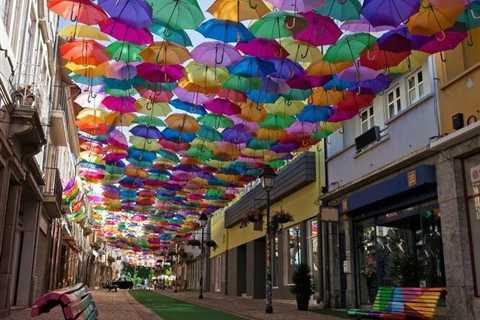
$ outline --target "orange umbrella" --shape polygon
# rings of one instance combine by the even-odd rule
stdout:
[[[418,12],[409,18],[407,25],[408,29],[411,34],[429,36],[447,29],[453,26],[456,22],[458,17],[464,10],[464,4],[455,0],[449,0],[450,5],[435,5],[426,0],[423,0],[420,8]]]
[[[259,122],[266,118],[267,114],[265,107],[261,104],[256,103],[251,101],[248,101],[245,103],[240,104],[241,112],[238,116],[244,120],[252,122]]]
[[[237,158],[240,154],[240,150],[237,145],[227,142],[220,142],[214,145],[214,152],[215,156],[221,160],[232,160]]]
[[[273,129],[263,128],[259,128],[256,132],[256,136],[258,139],[269,140],[279,140],[283,137],[285,136],[285,130],[283,129]]]
[[[265,4],[262,0],[217,0],[206,10],[218,19],[234,21],[238,22],[244,20],[253,20],[257,19],[271,11]]]
[[[177,130],[181,132],[189,132],[193,133],[199,130],[199,126],[198,123],[195,118],[187,114],[175,113],[177,114],[172,114],[168,116],[165,120],[165,122],[169,128],[171,128]]]
[[[210,94],[215,94],[222,88],[219,86],[205,87],[198,84],[194,83],[189,80],[185,78],[179,81],[178,86],[188,91],[193,92],[197,92],[209,95]]]
[[[76,64],[83,65],[99,65],[109,61],[109,57],[105,50],[105,47],[93,40],[75,40],[67,42],[60,47],[60,53],[62,57],[67,60]]]
[[[57,14],[68,20],[79,22],[89,25],[94,25],[98,24],[107,19],[107,16],[101,8],[97,5],[93,3],[89,0],[50,0],[48,3],[48,8]]]
[[[315,88],[314,87],[312,96],[309,99],[309,103],[317,105],[335,105],[341,101],[343,100],[344,96],[343,92],[334,89],[332,90],[327,90],[322,87],[318,87],[320,88]]]
[[[330,75],[341,72],[342,71],[352,66],[353,62],[352,61],[340,62],[329,63],[329,62],[322,60],[320,60],[310,65],[306,70],[308,75],[313,76],[323,76]]]
[[[140,55],[144,60],[145,62],[154,63],[159,63],[172,65],[181,64],[190,59],[190,55],[187,49],[179,45],[166,41],[161,41],[159,42],[155,42],[141,51]]]

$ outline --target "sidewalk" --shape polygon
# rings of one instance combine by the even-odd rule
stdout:
[[[103,290],[95,290],[97,291],[92,291],[93,297],[98,309],[99,314],[98,319],[101,320],[161,320],[160,318],[129,295],[127,291],[121,290],[117,292],[107,292]],[[13,311],[11,315],[4,320],[30,320],[30,309],[22,309],[24,310]],[[64,319],[60,308],[55,308],[49,313],[36,318],[35,319],[41,320]]]
[[[310,312],[300,311],[296,310],[296,304],[273,301],[274,313],[269,315],[265,314],[264,309],[265,307],[263,299],[252,299],[239,297],[235,297],[209,292],[205,293],[203,301],[198,299],[198,292],[180,292],[176,293],[169,291],[157,291],[161,294],[187,302],[198,305],[209,307],[213,309],[219,310],[251,320],[338,320],[342,318]]]

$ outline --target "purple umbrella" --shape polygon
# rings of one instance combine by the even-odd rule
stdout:
[[[277,153],[287,153],[295,151],[299,146],[299,144],[295,143],[277,143],[271,147],[271,150]]]
[[[215,99],[208,101],[204,103],[205,108],[213,112],[218,114],[231,115],[239,114],[241,111],[240,107],[234,103],[229,100],[220,98],[215,98]]]
[[[393,29],[393,27],[389,26],[376,26],[376,27],[371,25],[370,22],[363,17],[359,18],[361,19],[355,20],[350,20],[343,23],[340,27],[341,29],[345,31],[356,32],[370,32],[368,33],[377,32],[381,32],[388,31]]]
[[[240,144],[248,142],[252,137],[252,134],[251,134],[246,126],[241,124],[238,124],[233,127],[225,129],[222,134],[225,141],[230,142],[236,144]]]
[[[111,145],[121,148],[128,148],[128,142],[125,136],[122,132],[117,129],[115,129],[111,131],[107,139],[107,142]]]
[[[148,63],[142,63],[137,66],[137,72],[139,76],[151,82],[172,82],[180,80],[184,75],[184,67],[180,65],[163,65]]]
[[[459,30],[450,29],[445,31],[440,32],[432,36],[427,37],[417,36],[411,37],[414,44],[414,48],[420,51],[432,54],[449,50],[454,49],[459,44],[465,40],[467,36],[467,33]]]
[[[420,0],[365,0],[363,4],[362,15],[374,26],[382,26],[387,25],[396,27],[406,20],[415,13],[418,12],[420,5]]]
[[[129,130],[132,135],[149,139],[159,139],[163,137],[162,134],[158,128],[151,126],[142,125],[138,125]]]
[[[412,44],[410,38],[411,36],[408,31],[407,27],[401,27],[396,29],[389,31],[381,36],[378,40],[378,45],[380,49],[393,52],[401,52],[410,51],[412,48]]]
[[[264,59],[282,59],[288,57],[289,53],[274,39],[255,38],[247,42],[237,42],[236,48],[241,51],[245,54]]]
[[[274,6],[279,9],[284,10],[298,12],[304,12],[309,11],[322,6],[325,2],[325,0],[266,0]]]
[[[269,75],[274,78],[284,79],[287,80],[292,78],[296,76],[301,76],[304,74],[304,70],[301,65],[289,59],[270,59],[269,62],[273,63],[275,71]]]
[[[336,43],[342,34],[342,32],[334,21],[329,17],[320,15],[312,11],[304,13],[300,13],[307,20],[307,27],[300,31],[294,33],[293,38],[310,44],[314,46],[328,45]]]
[[[206,102],[211,100],[213,97],[197,92],[192,92],[180,87],[176,87],[173,92],[180,100],[187,102],[195,104],[202,104]]]
[[[127,64],[122,61],[111,61],[107,68],[106,72],[106,76],[110,78],[112,78],[120,80],[130,79],[134,78],[137,74],[137,70],[135,64],[130,64],[132,63]]]
[[[367,67],[361,66],[353,66],[355,67],[350,67],[344,70],[338,74],[338,76],[340,80],[353,82],[354,81],[363,81],[375,79],[378,75],[382,73],[382,71],[380,70],[375,70]]]
[[[392,81],[392,80],[389,76],[384,74],[380,74],[379,76],[371,80],[361,81],[356,85],[359,87],[363,90],[367,90],[373,94],[377,94],[387,89],[390,85]]]
[[[290,127],[285,130],[289,134],[296,134],[309,135],[316,131],[318,127],[318,123],[308,122],[295,121]]]
[[[287,81],[288,86],[293,89],[299,89],[306,90],[310,89],[314,87],[320,87],[327,83],[327,82],[331,80],[331,76],[307,76],[306,74],[302,74],[304,75],[297,76]]]
[[[328,120],[328,122],[339,122],[353,118],[358,112],[358,110],[344,110],[336,108],[333,108],[333,112],[330,116]]]
[[[254,122],[247,121],[241,118],[237,115],[233,115],[235,116],[231,116],[230,118],[236,126],[237,125],[241,125],[245,127],[249,132],[253,133],[257,131],[259,127],[258,123]]]
[[[128,25],[119,20],[111,18],[100,23],[100,27],[101,31],[121,41],[126,41],[135,44],[140,45],[144,45],[153,43],[153,37],[149,30],[145,28],[136,28]]]
[[[99,0],[98,3],[112,18],[116,18],[121,21],[127,24],[136,28],[147,28],[152,22],[152,9],[150,5],[145,2],[145,0]]]
[[[191,55],[194,60],[200,63],[205,64],[212,67],[219,66],[227,66],[240,60],[241,56],[237,50],[231,45],[220,42],[214,41],[212,42],[206,42],[201,44],[196,47],[191,51]]]

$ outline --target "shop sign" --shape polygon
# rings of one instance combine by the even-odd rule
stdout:
[[[417,171],[413,170],[409,172],[408,173],[407,177],[408,181],[408,187],[410,188],[415,186],[417,181],[416,180],[416,172]]]

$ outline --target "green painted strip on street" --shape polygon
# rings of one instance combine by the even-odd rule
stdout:
[[[244,320],[244,319],[227,313],[192,304],[165,296],[155,292],[143,290],[135,290],[129,292],[134,298],[145,306],[150,309],[164,320]]]

